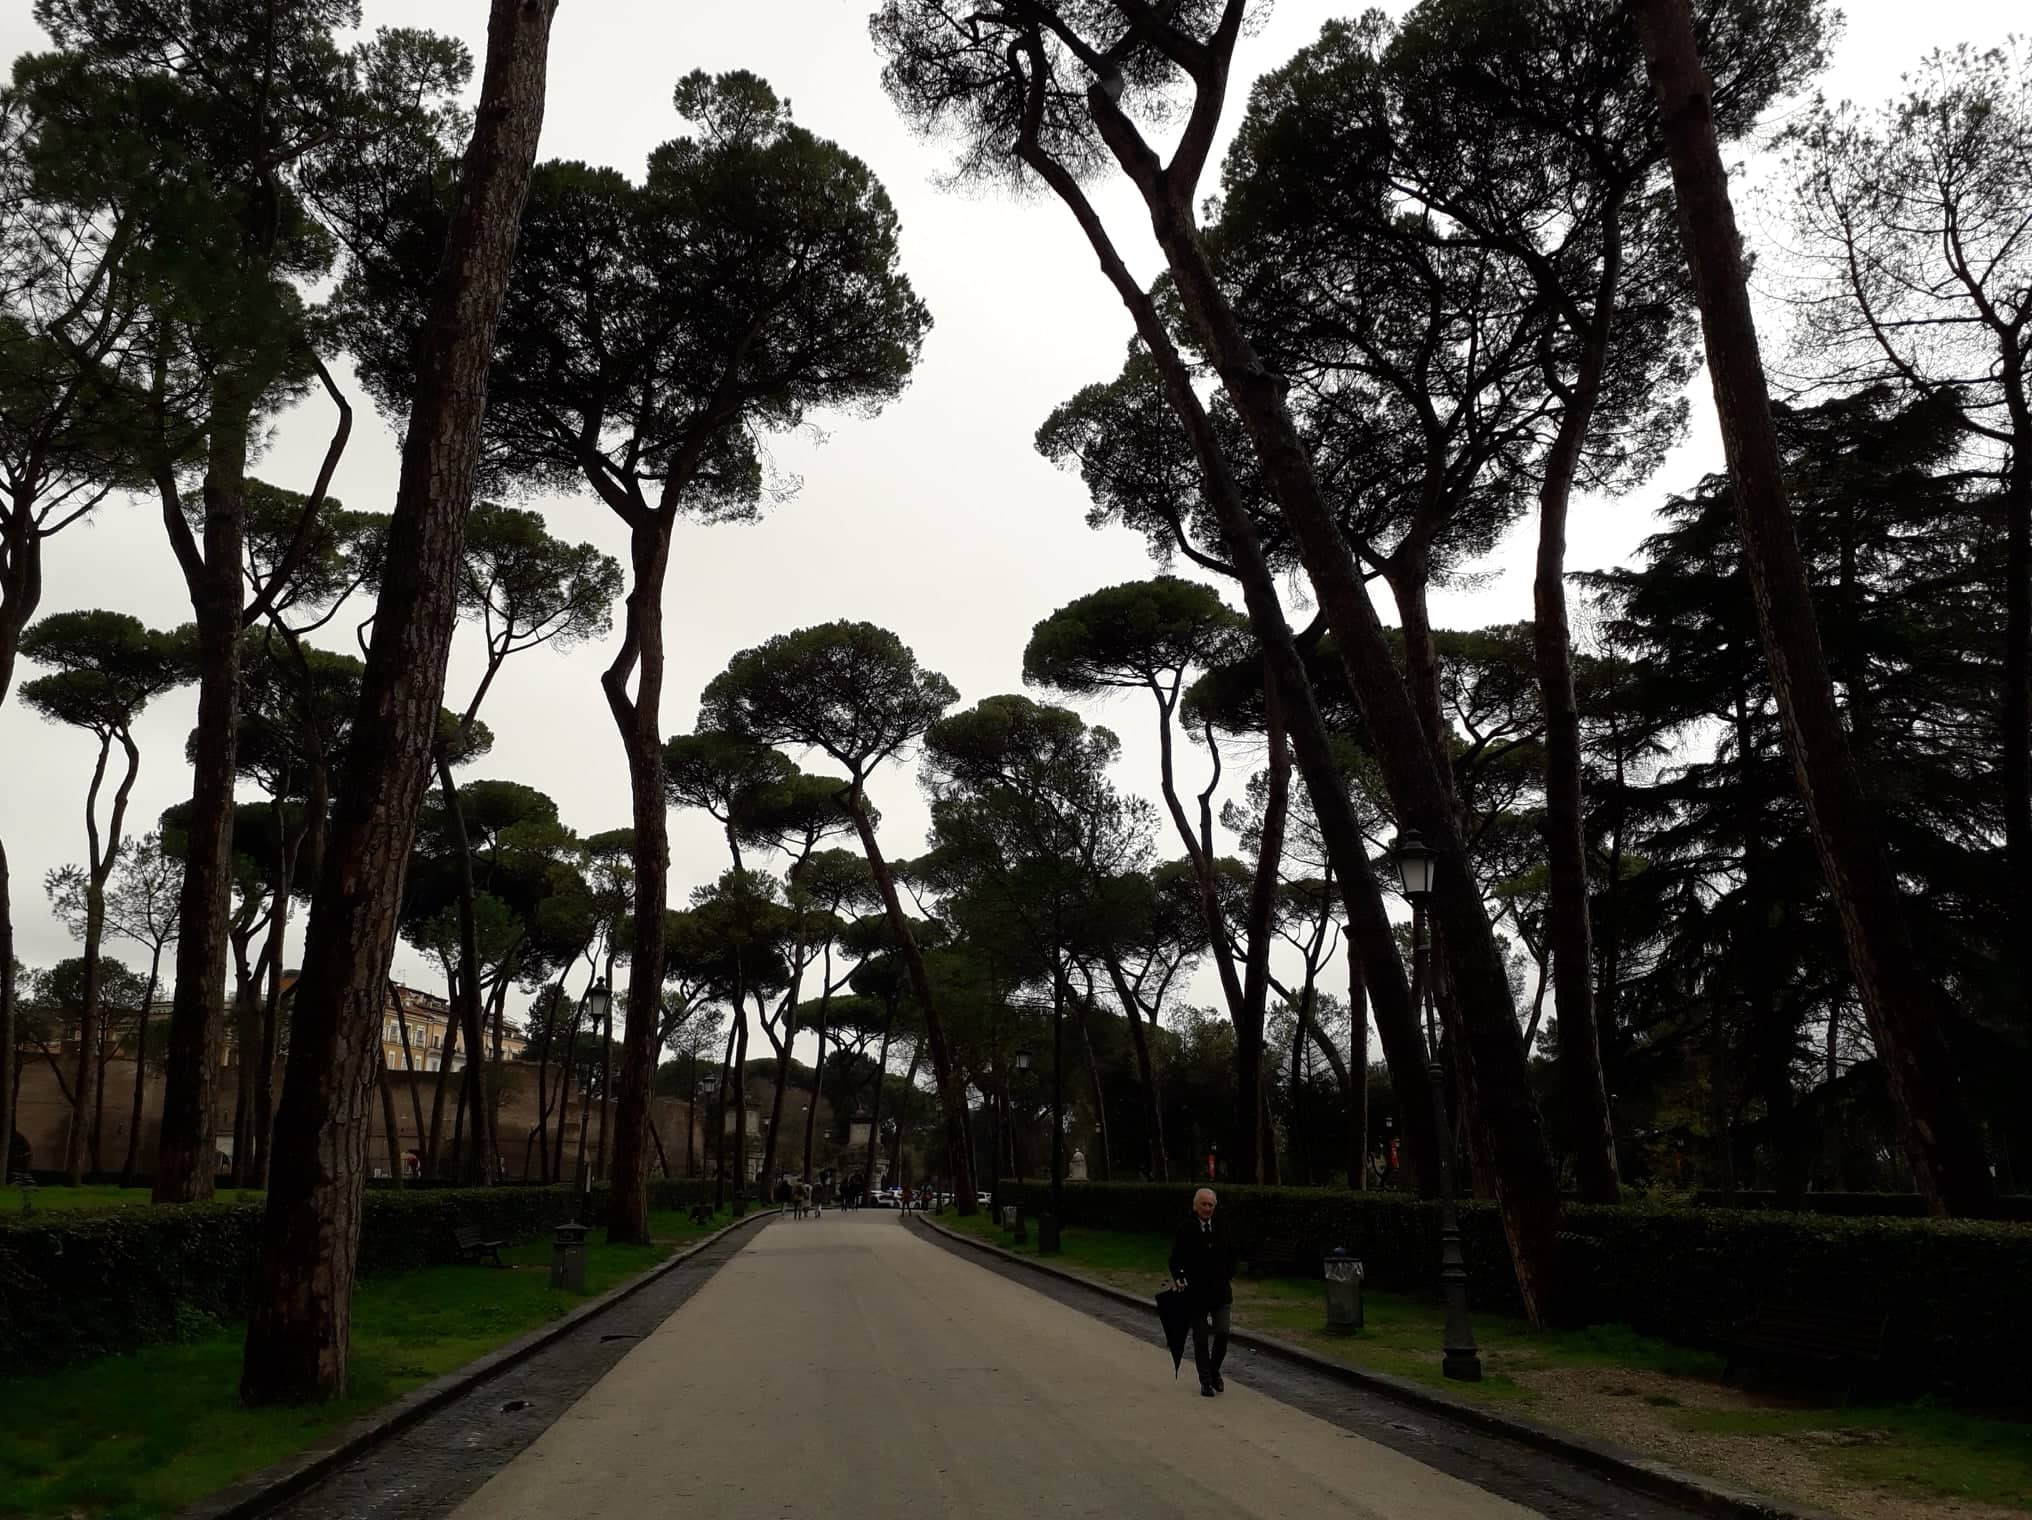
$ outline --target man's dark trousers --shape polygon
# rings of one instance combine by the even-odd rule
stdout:
[[[1236,1251],[1224,1223],[1218,1219],[1203,1221],[1193,1216],[1180,1226],[1174,1238],[1168,1264],[1172,1278],[1185,1284],[1186,1299],[1191,1315],[1195,1363],[1203,1387],[1216,1385],[1228,1346],[1232,1297],[1231,1283],[1236,1262]]]
[[[1229,1343],[1231,1312],[1231,1304],[1209,1305],[1194,1304],[1191,1323],[1195,1364],[1202,1385],[1212,1384],[1219,1376]],[[1211,1330],[1211,1347],[1209,1347],[1209,1330]]]

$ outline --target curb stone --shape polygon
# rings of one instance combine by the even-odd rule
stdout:
[[[1631,1449],[1458,1400],[1409,1379],[1352,1366],[1275,1337],[1235,1327],[1229,1340],[1433,1413],[1533,1447],[1606,1474],[1644,1492],[1734,1520],[1841,1520],[1830,1512],[1800,1506],[1670,1466]],[[1149,1299],[942,1226],[920,1216],[916,1223],[952,1241],[1032,1271],[1100,1294],[1122,1304],[1155,1313]]]
[[[515,1340],[397,1398],[329,1434],[322,1441],[178,1511],[175,1520],[250,1520],[310,1488],[324,1476],[608,1311],[728,1235],[760,1220],[776,1217],[774,1210],[758,1209],[703,1238],[650,1269]]]

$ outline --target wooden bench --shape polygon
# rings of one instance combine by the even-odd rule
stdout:
[[[489,1259],[497,1269],[505,1266],[498,1253],[505,1241],[484,1239],[477,1228],[466,1226],[456,1227],[454,1233],[455,1241],[461,1261],[469,1261],[476,1264],[483,1259]]]
[[[1729,1342],[1724,1381],[1740,1366],[1806,1365],[1842,1374],[1851,1393],[1858,1373],[1881,1365],[1885,1359],[1888,1335],[1888,1316],[1793,1304],[1761,1304],[1748,1322]]]
[[[1251,1271],[1258,1273],[1278,1273],[1297,1268],[1306,1257],[1301,1243],[1293,1237],[1281,1236],[1267,1236],[1257,1242],[1245,1255]]]

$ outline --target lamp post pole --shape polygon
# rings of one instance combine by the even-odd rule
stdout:
[[[1428,1050],[1427,1074],[1438,1146],[1441,1216],[1441,1260],[1439,1276],[1444,1305],[1443,1374],[1455,1380],[1480,1381],[1482,1369],[1468,1311],[1468,1281],[1458,1222],[1452,1155],[1444,1094],[1444,1077],[1429,974],[1425,915],[1436,858],[1415,833],[1406,833],[1397,840],[1395,853],[1404,889],[1413,909],[1413,1002],[1423,1016]]]

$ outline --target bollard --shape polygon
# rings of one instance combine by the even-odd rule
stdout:
[[[589,1227],[573,1220],[555,1226],[550,1284],[552,1288],[584,1293],[585,1289],[585,1240]]]
[[[1334,1334],[1352,1334],[1364,1326],[1362,1291],[1364,1271],[1361,1260],[1349,1256],[1345,1249],[1336,1247],[1324,1262],[1324,1275],[1326,1283],[1327,1331]]]

